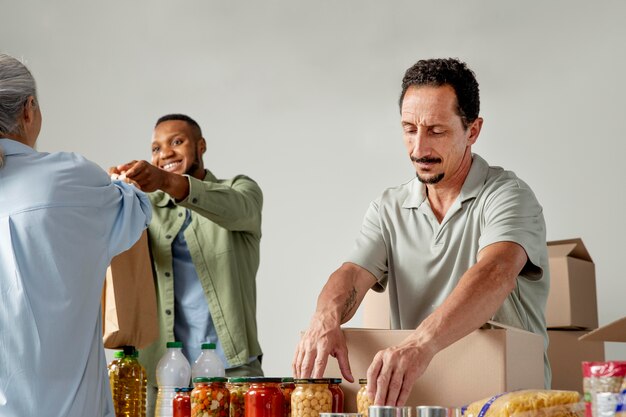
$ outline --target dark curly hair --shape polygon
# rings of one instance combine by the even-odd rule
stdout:
[[[479,92],[479,87],[473,71],[469,69],[465,63],[455,58],[447,58],[445,59],[434,59],[420,60],[406,71],[402,81],[402,90],[399,101],[401,111],[403,100],[407,90],[411,86],[438,86],[449,85],[454,89],[457,99],[457,110],[465,129],[478,117],[480,105]]]
[[[173,114],[168,114],[161,117],[156,121],[155,128],[160,124],[167,121],[183,121],[187,123],[191,127],[193,132],[196,137],[193,139],[198,140],[202,138],[202,133],[201,129],[199,125],[195,120],[188,116],[184,114],[175,113]]]

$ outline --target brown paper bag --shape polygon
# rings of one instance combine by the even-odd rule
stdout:
[[[102,305],[103,313],[103,343],[106,348],[115,349],[127,345],[133,346],[139,349],[147,346],[159,336],[156,295],[154,284],[146,230],[139,240],[128,250],[114,257],[107,270],[103,293]]]

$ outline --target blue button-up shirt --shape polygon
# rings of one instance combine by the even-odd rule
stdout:
[[[151,218],[150,203],[142,192],[123,183],[112,182],[102,169],[80,156],[72,153],[42,153],[13,140],[0,139],[0,145],[6,155],[5,166],[0,169],[0,415],[4,417],[19,417],[40,415],[69,417],[114,416],[102,342],[102,327],[100,302],[105,271],[112,257],[129,248],[140,236]]]

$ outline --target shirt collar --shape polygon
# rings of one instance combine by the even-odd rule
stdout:
[[[175,204],[175,200],[168,194],[160,190],[158,190],[153,193],[154,197],[154,204],[159,207],[165,207],[171,204]],[[214,182],[218,179],[207,169],[205,169],[205,174],[204,181],[209,181]],[[187,176],[189,175],[184,175]]]
[[[0,145],[4,151],[4,155],[13,155],[20,154],[37,153],[34,149],[20,142],[10,139],[4,138],[0,138]]]
[[[462,203],[477,196],[483,186],[488,174],[489,165],[483,158],[476,154],[472,154],[473,160],[468,174],[462,187],[458,200]],[[416,177],[412,182],[411,186],[411,190],[408,196],[401,207],[405,208],[419,208],[426,199],[426,186],[420,182]]]

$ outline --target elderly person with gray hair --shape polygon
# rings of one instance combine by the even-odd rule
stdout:
[[[112,258],[134,244],[148,224],[151,216],[150,202],[144,194],[131,185],[111,180],[108,174],[93,163],[74,153],[45,153],[34,150],[42,120],[34,79],[28,69],[19,60],[0,53],[0,211],[0,416],[7,417],[42,415],[72,417],[95,416],[114,416],[103,345],[100,300],[105,272]]]

